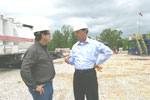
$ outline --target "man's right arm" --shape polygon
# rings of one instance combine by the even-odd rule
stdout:
[[[20,73],[22,78],[25,83],[29,88],[36,89],[37,88],[36,83],[32,75],[32,70],[31,70],[34,66],[36,63],[37,58],[36,49],[31,48],[33,49],[30,48],[27,52],[23,60],[21,67],[21,72]]]

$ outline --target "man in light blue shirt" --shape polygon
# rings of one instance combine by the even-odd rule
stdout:
[[[87,100],[98,100],[98,85],[96,73],[95,68],[96,67],[98,68],[100,64],[104,63],[113,53],[111,49],[103,44],[95,40],[90,39],[87,37],[88,29],[87,25],[85,23],[81,23],[77,25],[75,25],[74,29],[75,35],[79,41],[73,45],[71,55],[67,57],[66,56],[65,62],[69,64],[75,65],[75,70],[73,83],[74,89],[74,94],[75,100],[84,100],[86,95]],[[99,57],[99,54],[105,54],[101,57]]]

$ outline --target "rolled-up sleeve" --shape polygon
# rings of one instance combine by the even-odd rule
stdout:
[[[36,83],[32,75],[32,70],[31,69],[33,68],[37,61],[37,58],[36,49],[32,49],[34,48],[30,49],[27,51],[22,63],[21,68],[21,69],[20,73],[22,78],[25,83],[29,88],[36,89],[37,85],[36,87]]]
[[[98,55],[98,57],[96,61],[96,65],[102,64],[103,63],[109,58],[111,58],[109,57],[113,55],[113,54],[112,50],[110,48],[99,42],[98,42],[96,46],[96,49],[99,54],[101,53],[104,55],[100,57]]]

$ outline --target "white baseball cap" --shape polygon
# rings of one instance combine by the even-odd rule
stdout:
[[[88,27],[85,23],[81,22],[82,23],[78,23],[74,24],[74,26],[73,31],[77,31],[83,29],[88,29]]]
[[[47,30],[51,30],[47,27],[40,26],[40,27],[35,26],[33,29],[34,34],[36,32]]]

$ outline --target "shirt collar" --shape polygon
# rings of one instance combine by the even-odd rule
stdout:
[[[88,36],[86,40],[83,44],[86,43],[90,43],[90,38],[89,40]],[[82,42],[78,41],[78,45],[81,45]]]

